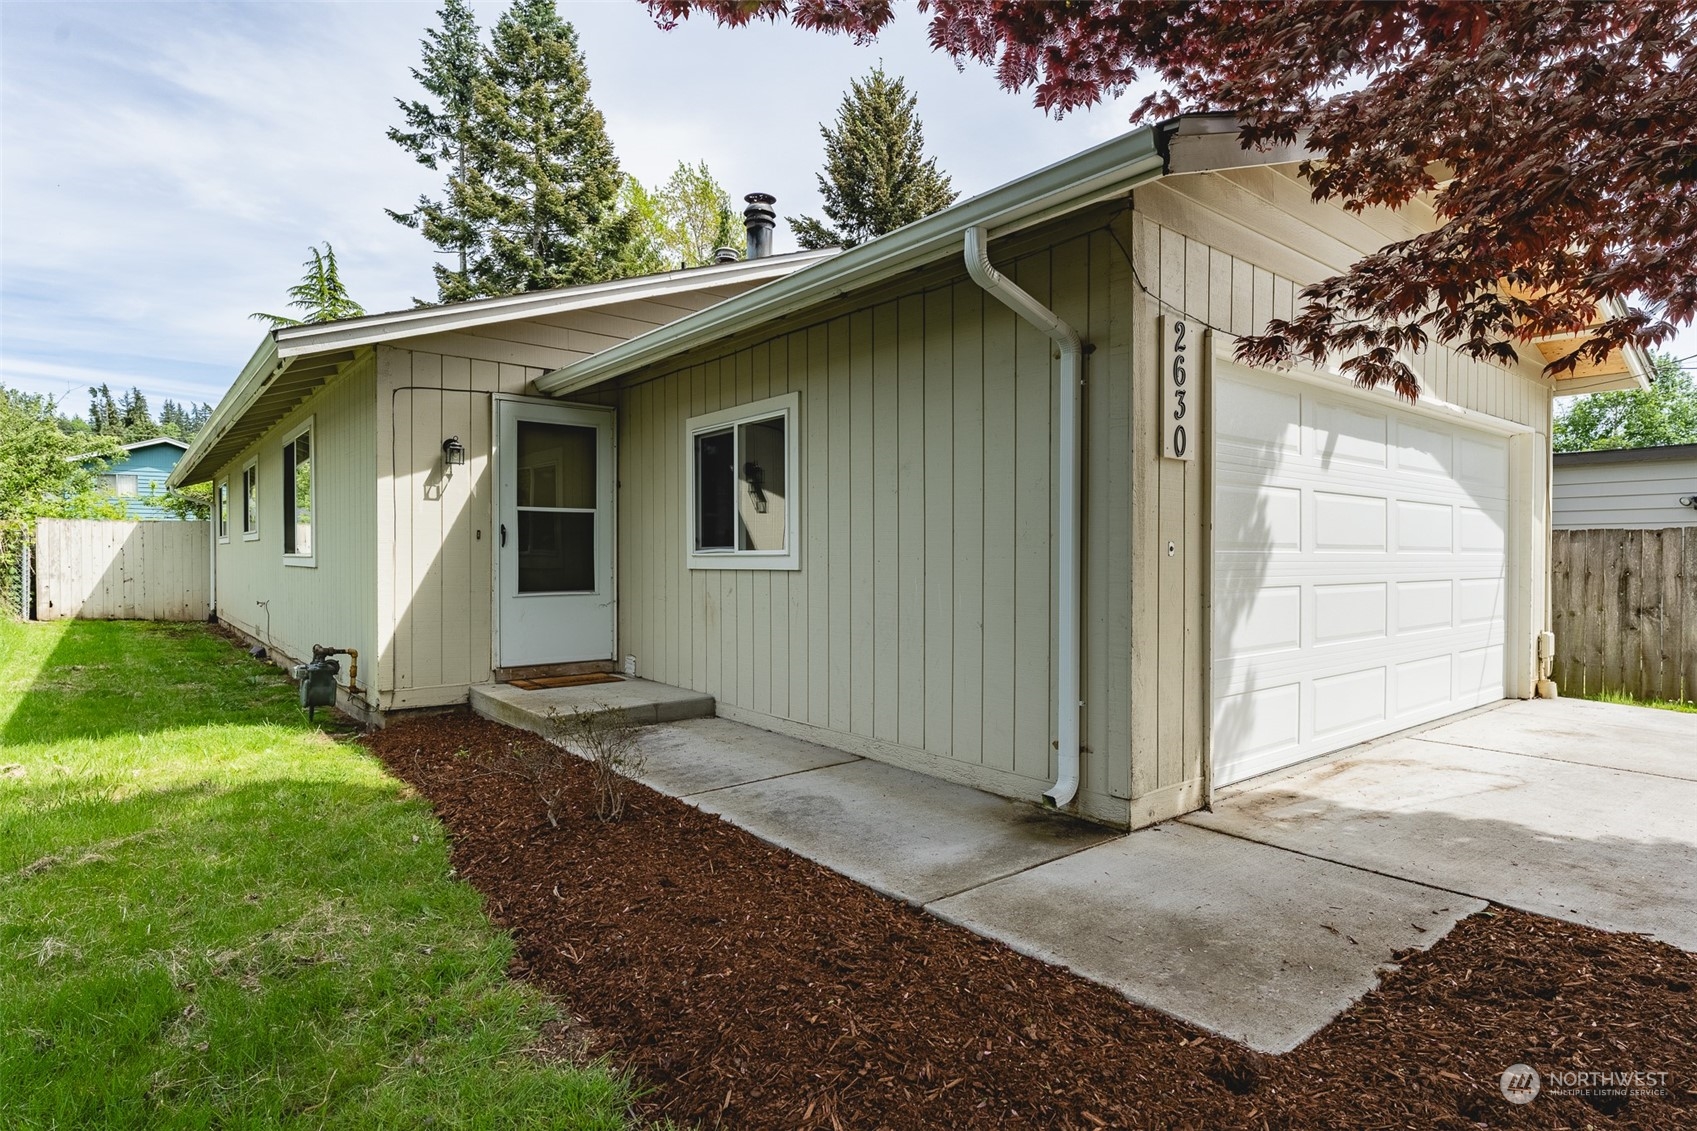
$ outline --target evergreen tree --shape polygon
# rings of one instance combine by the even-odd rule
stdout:
[[[154,437],[157,433],[145,395],[135,386],[119,400],[119,431],[122,442],[133,442]]]
[[[589,99],[589,81],[574,29],[559,17],[553,0],[517,0],[496,24],[485,67],[474,83],[476,126],[468,152],[485,178],[466,199],[468,220],[485,231],[485,243],[468,264],[466,292],[452,298],[508,294],[605,280],[641,270],[641,251],[634,215],[618,207],[623,180],[602,116]]]
[[[90,388],[90,411],[89,424],[96,435],[118,435],[122,429],[119,409],[108,385],[104,383],[99,386]]]
[[[916,113],[916,99],[900,77],[887,76],[880,65],[864,79],[855,79],[840,105],[834,129],[821,123],[820,130],[825,142],[825,169],[817,178],[828,222],[808,217],[787,217],[802,248],[851,247],[947,207],[957,196],[947,176],[936,168],[936,159],[923,157],[923,130]]]
[[[394,221],[421,231],[438,253],[455,257],[457,268],[433,264],[440,300],[451,301],[470,297],[469,268],[472,258],[483,246],[483,227],[472,217],[478,210],[472,200],[484,191],[483,178],[475,162],[472,136],[475,126],[474,87],[486,64],[475,17],[463,0],[447,0],[438,13],[442,27],[428,30],[422,45],[422,67],[410,70],[413,77],[436,102],[398,100],[407,128],[390,128],[386,135],[429,169],[446,172],[445,197],[439,201],[422,194],[411,211],[385,210]]]
[[[308,270],[302,281],[288,290],[291,300],[289,305],[306,312],[303,318],[255,312],[250,318],[271,322],[272,329],[288,326],[326,322],[362,316],[365,310],[350,297],[339,276],[339,270],[332,246],[327,241],[321,254],[315,245],[310,250],[311,258],[303,264]]]

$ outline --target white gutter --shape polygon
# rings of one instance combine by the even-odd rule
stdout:
[[[1055,689],[1058,724],[1058,780],[1043,796],[1053,807],[1065,807],[1075,798],[1079,783],[1080,745],[1080,607],[1081,571],[1080,536],[1082,524],[1079,483],[1081,436],[1080,408],[1084,345],[1076,329],[1000,273],[989,263],[988,233],[984,225],[974,225],[964,232],[964,265],[975,283],[1057,343],[1060,361],[1059,478],[1057,488],[1060,531],[1056,549],[1058,662]]]

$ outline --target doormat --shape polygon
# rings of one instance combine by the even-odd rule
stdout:
[[[509,686],[526,690],[548,689],[591,685],[623,681],[621,676],[608,673],[591,673],[563,675],[510,680]]]

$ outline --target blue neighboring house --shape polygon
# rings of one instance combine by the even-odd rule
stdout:
[[[149,499],[165,495],[167,479],[188,445],[177,440],[162,436],[122,446],[123,456],[113,461],[101,478],[107,493],[125,506],[129,518],[139,520],[169,520],[177,518],[170,511]]]

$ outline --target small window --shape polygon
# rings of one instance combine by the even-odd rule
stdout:
[[[309,560],[293,564],[309,564],[314,552],[314,507],[313,458],[315,454],[313,423],[310,417],[304,428],[285,441],[282,452],[283,552],[286,557]]]
[[[244,540],[256,540],[260,537],[259,524],[258,474],[256,460],[250,460],[243,468],[241,481],[242,485],[241,495],[242,531]]]
[[[217,536],[220,542],[229,542],[230,494],[229,480],[225,479],[218,482],[216,492],[216,510],[215,519],[217,530]]]
[[[109,495],[128,498],[139,496],[139,484],[137,475],[130,473],[105,474],[100,477],[103,488]]]
[[[800,394],[790,394],[694,418],[687,423],[690,496],[688,543],[690,568],[799,569],[797,509],[799,486],[797,449]]]

